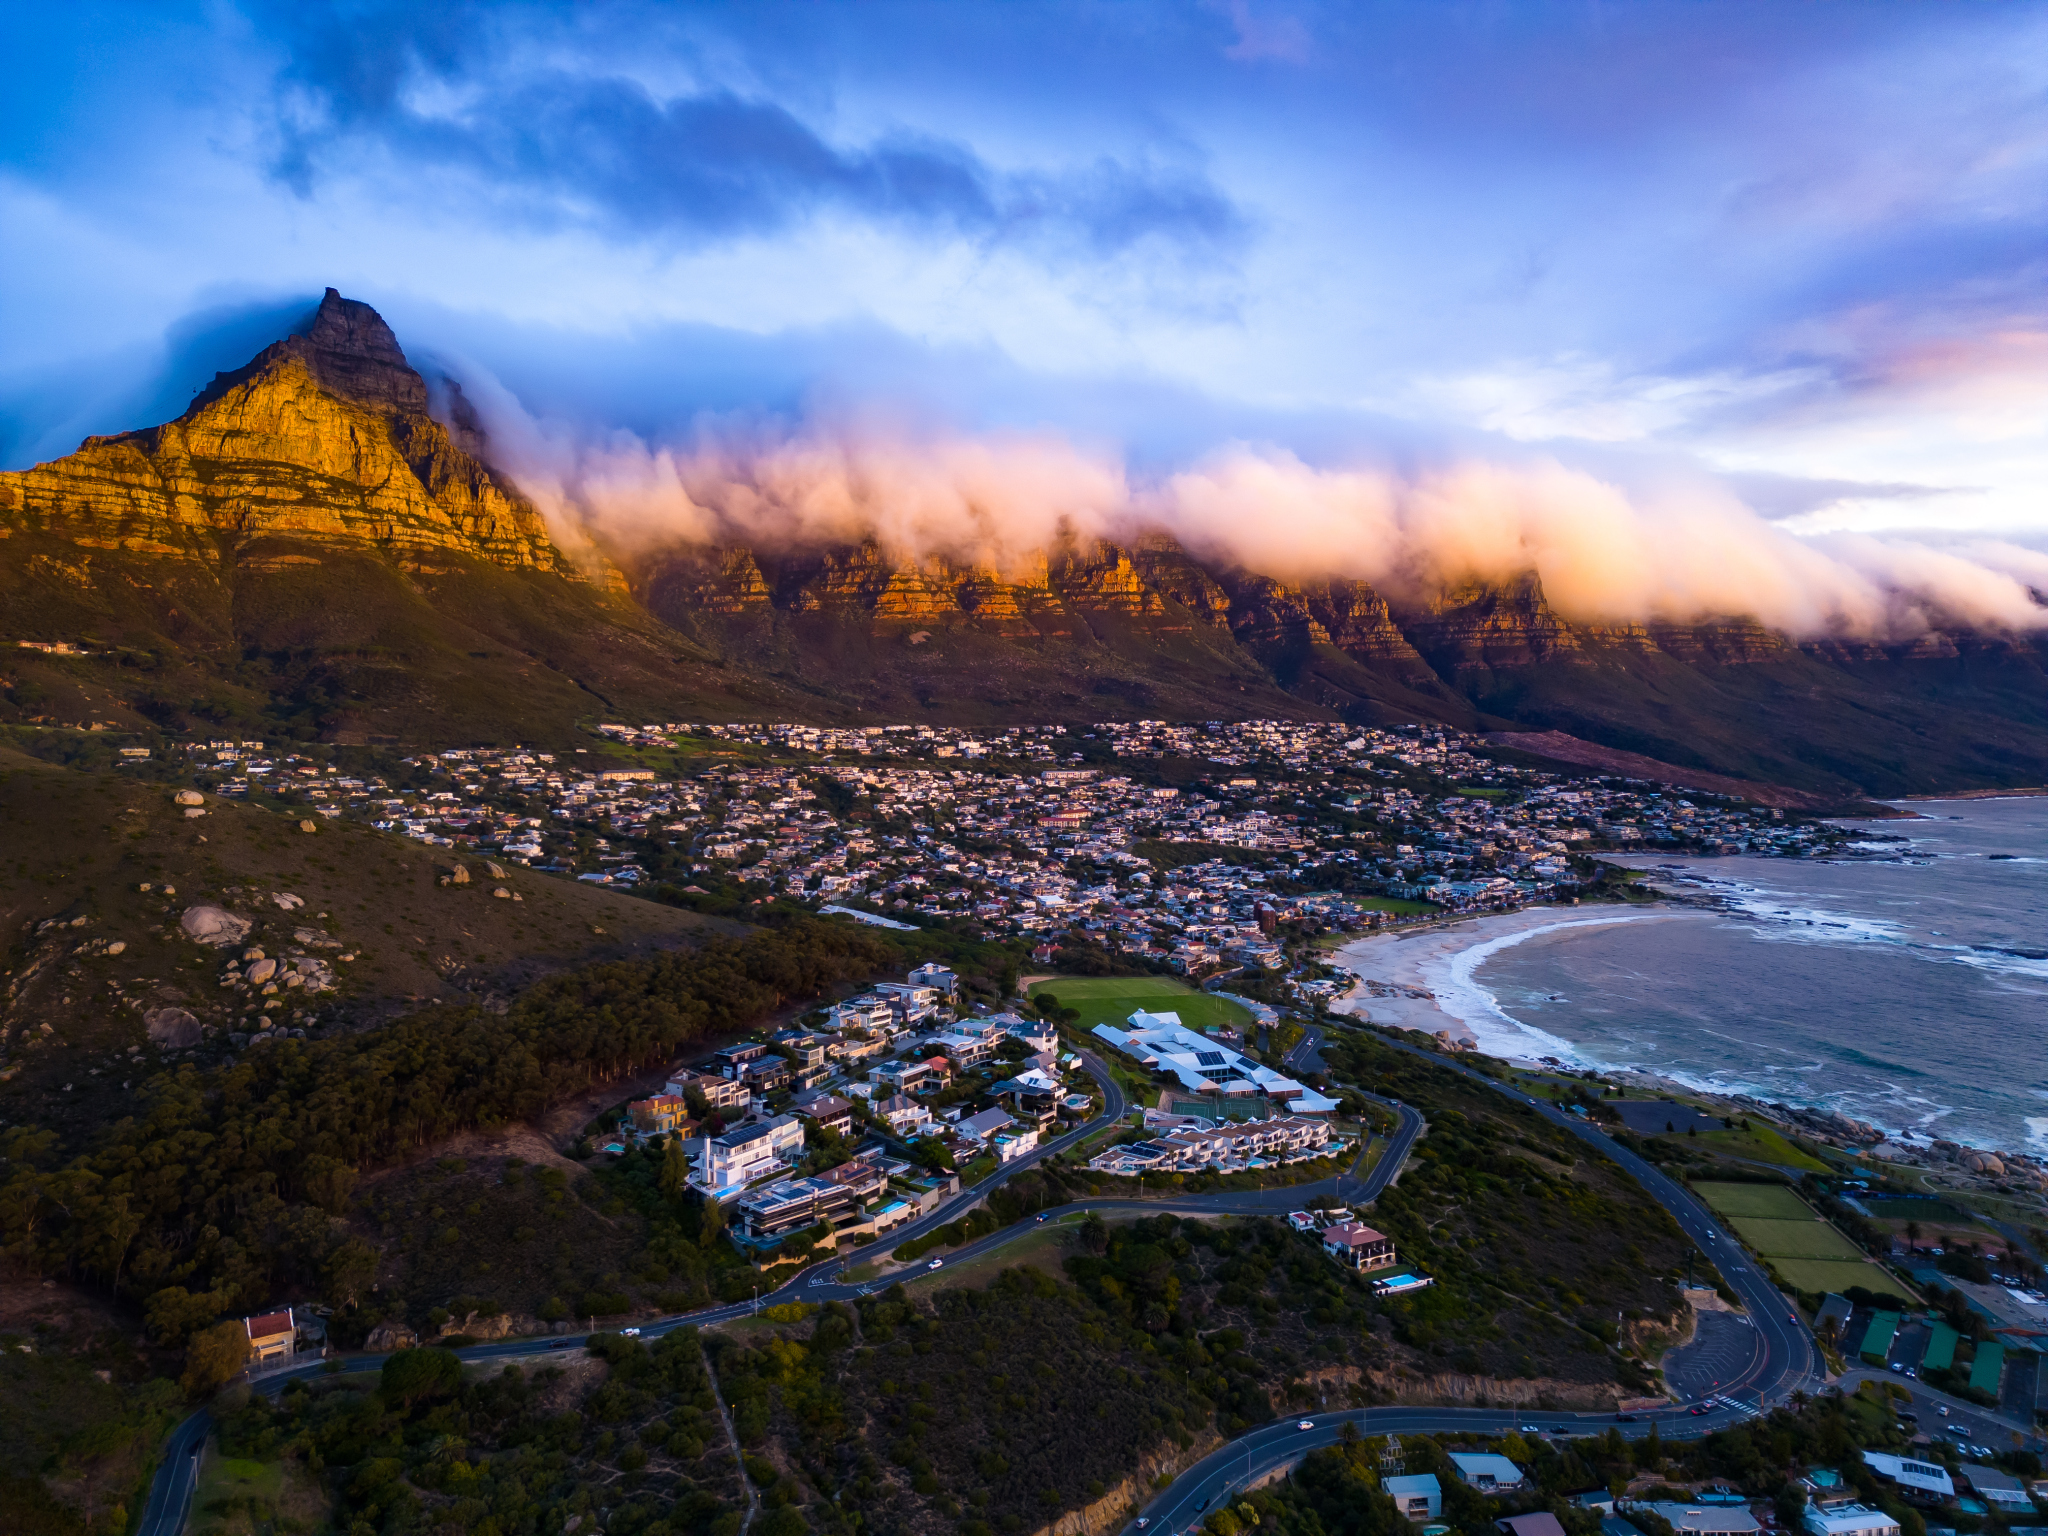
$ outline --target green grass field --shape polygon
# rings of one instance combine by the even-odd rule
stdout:
[[[1875,1292],[1911,1297],[1906,1286],[1887,1272],[1868,1261],[1780,1258],[1771,1258],[1770,1264],[1787,1286],[1802,1292],[1841,1293],[1855,1286],[1861,1286]]]
[[[1701,1182],[1693,1185],[1694,1192],[1718,1214],[1727,1218],[1759,1218],[1781,1220],[1812,1219],[1815,1213],[1789,1189],[1783,1186],[1739,1183]]]
[[[1774,1129],[1753,1121],[1750,1129],[1708,1132],[1696,1138],[1700,1144],[1736,1157],[1767,1163],[1801,1172],[1828,1172],[1827,1165],[1796,1147]]]
[[[1747,1243],[1759,1253],[1774,1260],[1778,1258],[1862,1262],[1861,1252],[1832,1226],[1817,1220],[1785,1220],[1758,1218],[1736,1218],[1730,1223]]]
[[[1118,978],[1055,978],[1033,984],[1028,992],[1035,998],[1048,992],[1058,997],[1062,1006],[1075,1009],[1082,1015],[1076,1027],[1084,1033],[1101,1023],[1121,1028],[1134,1010],[1177,1013],[1185,1026],[1200,1030],[1225,1025],[1244,1031],[1252,1025],[1252,1015],[1239,1003],[1197,991],[1172,978],[1156,977]]]

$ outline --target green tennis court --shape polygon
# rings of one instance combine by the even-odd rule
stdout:
[[[1871,1262],[1863,1261],[1770,1258],[1770,1266],[1788,1287],[1804,1293],[1845,1293],[1853,1287],[1863,1287],[1877,1294],[1890,1294],[1911,1300],[1910,1288]]]
[[[1813,1219],[1814,1213],[1796,1194],[1782,1185],[1712,1182],[1702,1182],[1693,1186],[1694,1192],[1720,1215],[1729,1218],[1763,1218],[1783,1220]]]
[[[1751,1247],[1766,1257],[1779,1258],[1861,1261],[1863,1256],[1860,1250],[1832,1226],[1815,1219],[1787,1220],[1740,1218],[1730,1223]]]

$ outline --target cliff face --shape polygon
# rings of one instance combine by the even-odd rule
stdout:
[[[367,306],[346,301],[329,289],[312,333],[273,344],[245,368],[218,376],[178,420],[164,425],[86,441],[75,455],[25,471],[0,474],[0,518],[94,548],[229,564],[246,554],[262,562],[269,541],[373,548],[416,559],[442,551],[472,555],[507,568],[563,569],[537,511],[428,416],[426,383],[406,362],[387,325]]]
[[[166,724],[270,720],[333,737],[380,731],[413,739],[540,738],[596,711],[658,718],[931,719],[973,724],[1147,716],[1335,715],[1374,725],[1434,720],[1491,730],[1514,723],[1690,766],[1803,785],[1860,785],[1890,792],[2036,781],[2048,752],[2048,658],[2033,639],[1933,634],[1907,645],[1791,641],[1745,618],[1584,625],[1557,614],[1534,574],[1395,602],[1356,579],[1292,582],[1199,557],[1158,531],[1117,543],[1064,542],[1004,572],[865,542],[836,547],[669,546],[580,570],[556,548],[534,506],[490,462],[488,444],[454,385],[431,412],[428,386],[376,311],[328,291],[311,326],[214,379],[175,422],[88,441],[73,456],[0,477],[0,639],[80,643],[132,669],[104,676],[11,650],[0,676],[0,718]]]

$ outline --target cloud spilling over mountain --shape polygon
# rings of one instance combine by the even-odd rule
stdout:
[[[1760,514],[1725,486],[1696,474],[1654,485],[1625,484],[1552,459],[1455,457],[1405,466],[1319,467],[1283,449],[1232,444],[1181,470],[1137,475],[1113,449],[1085,447],[1060,434],[939,432],[870,419],[770,425],[707,421],[685,440],[658,444],[630,432],[594,433],[537,420],[487,378],[470,385],[491,433],[493,455],[537,502],[562,540],[630,553],[670,544],[744,544],[773,550],[875,539],[896,559],[939,557],[1017,577],[1064,543],[1168,533],[1196,553],[1294,582],[1336,576],[1365,580],[1395,599],[1422,603],[1449,586],[1537,573],[1552,604],[1568,618],[1604,623],[1746,615],[1799,637],[1837,635],[1904,640],[1941,627],[2024,632],[2048,627],[2048,554],[2002,540],[1836,534],[1800,536]]]

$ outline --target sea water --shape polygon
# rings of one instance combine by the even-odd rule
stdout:
[[[1585,923],[1596,911],[1578,908],[1556,926],[1492,941],[1484,954],[1461,956],[1457,979],[1474,994],[1462,1009],[1488,1052],[1520,1056],[1555,1055],[1585,1067],[1640,1068],[1704,1090],[1834,1110],[1884,1129],[1982,1146],[2048,1152],[2048,798],[1910,803],[1917,820],[1853,824],[1874,834],[1854,857],[1835,859],[1714,858],[1621,860],[1713,900],[1717,908],[1614,913],[1639,920]]]

